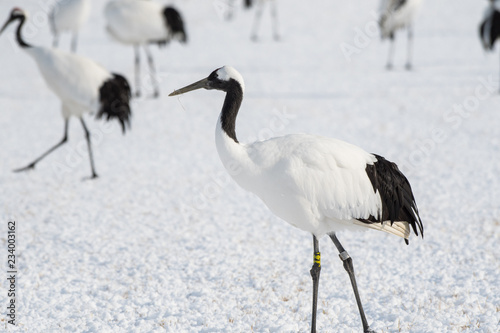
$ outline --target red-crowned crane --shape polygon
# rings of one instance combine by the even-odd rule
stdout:
[[[90,0],[57,0],[49,14],[49,20],[53,37],[53,47],[58,47],[59,35],[61,32],[68,31],[72,32],[71,50],[76,53],[78,32],[81,27],[88,19],[90,12]]]
[[[407,27],[408,37],[407,62],[405,66],[407,70],[412,70],[413,26],[413,22],[421,4],[421,0],[382,0],[380,9],[381,11],[379,23],[382,39],[389,38],[390,40],[390,45],[387,63],[386,66],[387,69],[392,69],[393,65],[394,45],[395,35],[396,31],[403,28]]]
[[[273,213],[292,225],[312,234],[314,251],[313,265],[310,272],[313,280],[313,299],[311,332],[316,332],[316,320],[318,289],[321,266],[318,240],[325,234],[329,236],[337,248],[344,267],[350,278],[359,310],[364,332],[373,332],[368,325],[357,288],[352,259],[337,238],[336,232],[347,229],[362,230],[368,228],[384,231],[403,238],[408,242],[411,230],[423,236],[423,226],[409,182],[395,164],[378,155],[368,153],[358,147],[336,139],[304,134],[294,134],[248,144],[241,144],[236,137],[235,124],[244,93],[244,82],[242,76],[233,67],[225,66],[214,71],[206,78],[171,93],[170,97],[201,88],[225,91],[226,95],[216,128],[216,145],[221,161],[234,180],[243,188],[257,195]]]
[[[16,34],[17,42],[22,49],[34,59],[44,79],[49,87],[60,99],[62,103],[62,115],[64,119],[64,135],[61,141],[25,167],[14,170],[16,172],[25,171],[34,168],[37,163],[52,152],[67,142],[69,117],[74,116],[79,118],[84,130],[89,152],[91,171],[91,178],[96,178],[97,174],[95,170],[89,132],[83,118],[84,113],[91,112],[97,112],[97,118],[116,119],[120,122],[123,134],[129,124],[131,113],[129,102],[131,96],[129,84],[123,76],[109,72],[99,65],[87,58],[55,49],[33,46],[26,43],[21,35],[21,31],[26,19],[26,13],[21,9],[15,8],[11,11],[9,19],[0,30],[1,34],[11,22],[18,22]]]
[[[183,43],[187,43],[187,36],[183,20],[179,12],[174,8],[170,6],[164,6],[153,1],[133,0],[123,0],[119,1],[110,1],[105,8],[105,16],[107,24],[107,30],[111,36],[121,43],[133,45],[135,53],[135,66],[136,96],[140,96],[141,77],[140,76],[140,46],[142,46],[147,56],[150,70],[150,75],[154,90],[154,97],[159,97],[159,92],[158,81],[151,53],[149,49],[149,44],[155,43],[161,46],[166,44],[175,39]]]
[[[254,42],[258,40],[258,31],[260,24],[264,8],[267,3],[269,3],[271,8],[270,9],[272,18],[273,32],[273,37],[276,41],[280,39],[280,35],[278,29],[278,18],[276,0],[244,0],[244,4],[245,8],[250,9],[256,2],[256,10],[253,24],[251,32],[251,38]],[[235,0],[230,0],[232,1],[228,4],[227,19],[231,19],[233,15],[234,4]]]
[[[479,29],[481,41],[483,46],[486,51],[493,51],[494,45],[496,41],[500,36],[500,1],[496,0],[490,0],[490,4],[486,10],[482,21]]]

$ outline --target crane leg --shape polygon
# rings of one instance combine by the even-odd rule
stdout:
[[[386,67],[387,70],[391,70],[393,67],[394,46],[394,40],[395,38],[393,33],[392,33],[389,38],[390,40],[389,52]]]
[[[264,5],[264,4],[261,0],[257,6],[255,15],[254,20],[253,28],[252,29],[251,38],[253,41],[257,41],[257,33],[260,23],[263,11]]]
[[[134,53],[135,57],[134,60],[135,68],[134,66],[135,72],[136,87],[136,91],[135,95],[136,97],[140,97],[141,93],[140,92],[141,83],[140,70],[140,50],[138,45],[134,45]]]
[[[271,13],[273,21],[274,40],[276,41],[280,40],[279,30],[278,26],[278,22],[277,7],[276,0],[273,0],[271,4]]]
[[[332,240],[337,248],[340,254],[338,255],[343,262],[344,269],[348,272],[351,282],[360,314],[364,332],[367,333],[375,333],[369,326],[363,309],[356,282],[352,259],[347,252],[343,247],[334,233],[329,235]]]
[[[227,0],[227,5],[225,13],[225,18],[226,20],[230,20],[233,18],[235,5],[235,0]]]
[[[408,26],[408,37],[407,62],[405,67],[407,70],[411,70],[412,68],[412,63],[413,43],[413,31],[412,26]]]
[[[76,52],[77,46],[78,36],[77,32],[74,32],[72,37],[71,46],[71,50],[74,54]]]
[[[319,282],[321,267],[321,259],[319,249],[318,239],[313,234],[314,257],[313,261],[313,265],[310,271],[311,276],[313,281],[313,293],[312,310],[311,329],[311,333],[316,333],[316,324],[317,304],[318,294]]]
[[[69,119],[65,119],[64,134],[63,139],[57,144],[51,148],[27,166],[25,167],[13,170],[13,172],[20,172],[29,170],[34,168],[37,163],[52,152],[67,142],[68,134],[67,136],[68,131],[68,127]]]
[[[90,161],[91,168],[92,174],[90,178],[91,179],[97,178],[98,176],[95,171],[93,156],[92,151],[90,138],[90,134],[84,121],[82,117],[80,117],[80,120],[84,130],[85,134],[85,136],[88,146]]]
[[[52,47],[55,48],[59,47],[58,46],[59,37],[58,34],[55,33],[54,35]]]
[[[150,69],[150,75],[149,75],[151,79],[154,91],[154,98],[160,97],[159,96],[159,86],[155,68],[153,58],[148,46],[144,44],[144,49],[146,53],[149,67]]]

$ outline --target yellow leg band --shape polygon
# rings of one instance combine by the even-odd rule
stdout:
[[[315,252],[314,255],[314,264],[317,264],[320,268],[321,266],[321,257],[320,252]]]

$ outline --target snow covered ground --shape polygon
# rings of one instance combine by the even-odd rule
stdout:
[[[221,92],[201,91],[176,98],[167,97],[168,92],[202,78],[226,63],[238,68],[246,80],[246,94],[238,122],[238,136],[242,142],[295,132],[305,132],[340,138],[397,162],[411,181],[425,227],[425,239],[411,238],[409,247],[394,236],[373,231],[362,233],[343,232],[338,236],[354,260],[360,291],[370,325],[378,332],[498,332],[500,324],[500,97],[497,93],[498,52],[485,56],[479,43],[477,29],[486,1],[425,1],[416,26],[415,68],[411,73],[404,70],[406,39],[399,33],[394,71],[384,70],[388,45],[375,33],[375,1],[281,0],[279,6],[282,41],[272,41],[269,13],[264,16],[260,43],[248,40],[253,14],[238,7],[234,21],[222,20],[223,0],[178,0],[174,2],[188,21],[189,45],[154,49],[161,82],[161,98],[133,100],[132,131],[123,137],[117,123],[109,125],[87,117],[94,139],[97,181],[82,181],[90,172],[83,132],[76,120],[70,122],[69,143],[29,172],[16,174],[10,170],[25,165],[63,137],[63,126],[58,99],[46,88],[33,61],[14,44],[12,27],[0,35],[0,256],[2,263],[0,298],[0,332],[308,332],[310,323],[312,286],[309,270],[312,263],[312,237],[274,217],[257,198],[239,188],[228,178],[218,158],[213,139],[215,123],[224,97]],[[323,257],[319,296],[318,332],[361,332],[361,325],[350,284],[333,244],[325,237],[320,244]],[[93,1],[91,19],[81,32],[78,52],[133,80],[133,49],[111,41],[104,31],[103,2]],[[47,0],[4,0],[0,2],[0,24],[14,5],[31,11],[30,23],[23,31],[31,44],[51,45],[44,9]],[[17,326],[7,325],[7,221],[17,221]],[[348,45],[357,49],[348,60],[342,50]],[[59,44],[69,50],[68,35]]]

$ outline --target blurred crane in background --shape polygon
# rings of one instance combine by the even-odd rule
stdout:
[[[406,68],[408,70],[412,69],[413,27],[413,23],[416,15],[421,4],[421,0],[381,0],[379,24],[380,25],[382,39],[389,38],[390,42],[389,54],[386,66],[387,69],[392,69],[393,65],[394,47],[395,33],[400,29],[407,28],[408,36],[408,44]]]
[[[53,33],[53,47],[58,47],[59,35],[62,32],[68,31],[72,32],[71,50],[76,53],[78,32],[81,27],[88,19],[90,12],[90,0],[60,0],[55,3],[49,15],[49,19],[52,35]]]
[[[0,34],[12,23],[18,21],[16,36],[17,43],[24,51],[34,59],[48,87],[58,96],[62,103],[62,114],[65,123],[63,139],[58,143],[25,167],[14,170],[14,172],[26,171],[34,168],[36,164],[48,155],[67,142],[69,118],[73,116],[78,117],[84,130],[88,147],[91,169],[91,178],[96,178],[97,174],[95,170],[91,144],[90,135],[83,118],[84,113],[97,112],[97,118],[116,119],[120,122],[123,134],[129,124],[131,114],[129,102],[131,96],[129,84],[123,76],[109,72],[105,69],[88,58],[54,49],[35,46],[26,43],[22,36],[21,31],[26,19],[26,14],[22,9],[13,8],[9,18],[0,30]]]
[[[481,22],[479,30],[481,40],[483,47],[486,51],[493,51],[495,42],[500,36],[500,1],[496,0],[490,0],[490,3],[484,14],[483,20]]]
[[[157,44],[161,46],[165,45],[175,38],[182,43],[187,43],[187,36],[183,19],[178,11],[172,7],[163,5],[153,1],[122,0],[120,1],[110,1],[105,8],[105,16],[107,24],[106,29],[114,39],[124,44],[133,45],[135,53],[135,63],[136,97],[140,96],[141,92],[140,59],[140,47],[142,46],[147,56],[154,93],[154,97],[159,97],[159,86],[152,55],[149,49],[149,44]]]

